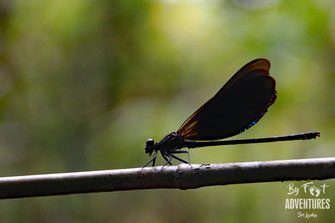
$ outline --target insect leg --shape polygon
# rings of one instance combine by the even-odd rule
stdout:
[[[172,158],[179,160],[179,161],[190,165],[190,163],[172,154],[168,154],[168,156],[170,156]]]
[[[161,167],[164,168],[168,163],[172,165],[170,161],[172,160],[172,158],[169,154],[165,154],[161,152],[163,157],[167,162]],[[166,158],[165,155],[168,156],[169,159]]]
[[[166,156],[166,155],[162,153],[162,157],[167,161],[167,163],[165,163],[164,167],[168,162],[170,165],[172,165],[171,161],[170,163],[171,159],[169,160]]]
[[[172,154],[183,153],[187,153],[188,157],[188,164],[190,164],[190,156],[189,151],[173,151],[169,153]]]
[[[143,169],[144,168],[152,162],[153,162],[153,165],[151,166],[154,166],[157,155],[157,153],[155,150],[153,157],[153,159],[152,159],[146,164],[141,168]]]

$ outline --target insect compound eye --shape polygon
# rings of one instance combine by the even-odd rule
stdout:
[[[152,152],[153,152],[154,148],[154,141],[153,139],[149,139],[146,141],[145,152],[145,153],[149,153],[150,156]]]

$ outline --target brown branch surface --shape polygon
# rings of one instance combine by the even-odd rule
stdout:
[[[308,159],[254,162],[233,163],[219,164],[192,164],[192,166],[184,164],[178,166],[154,167],[111,170],[65,173],[24,176],[6,177],[0,178],[0,199],[56,195],[97,192],[167,188],[192,189],[207,186],[262,182],[283,181],[314,180],[322,180],[335,178],[335,158],[319,158],[317,159]]]

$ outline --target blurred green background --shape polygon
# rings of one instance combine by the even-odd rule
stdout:
[[[238,69],[251,60],[262,57],[267,58],[272,62],[271,74],[277,81],[278,99],[258,124],[236,138],[262,137],[320,130],[322,136],[317,140],[219,147],[191,150],[191,163],[217,163],[325,157],[334,156],[335,133],[335,25],[334,2],[311,0],[234,0],[160,0],[81,1],[77,0],[0,0],[0,176],[5,176],[140,167],[150,159],[143,151],[146,138],[160,139],[170,132],[177,130],[185,119],[212,96]],[[329,210],[309,211],[319,214],[318,219],[304,219],[296,217],[298,210],[284,210],[288,182],[208,187],[194,190],[149,190],[7,200],[0,201],[0,222],[214,222],[335,222],[335,213]],[[335,180],[328,180],[329,189],[326,197],[331,199],[332,210],[335,200]],[[164,163],[160,157],[157,164]]]

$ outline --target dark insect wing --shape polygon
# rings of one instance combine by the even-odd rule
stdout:
[[[216,95],[203,105],[186,120],[176,133],[182,136],[186,139],[193,140],[213,140],[226,138],[240,133],[246,130],[252,126],[267,112],[267,108],[274,103],[276,98],[275,81],[269,74],[270,66],[270,62],[266,59],[256,59],[243,67],[218,91]]]

